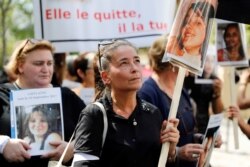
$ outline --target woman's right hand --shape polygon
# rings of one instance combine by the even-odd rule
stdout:
[[[173,118],[169,120],[168,121],[164,120],[162,126],[161,134],[161,138],[160,138],[162,143],[166,142],[170,142],[169,154],[171,158],[172,157],[176,154],[176,146],[179,140],[180,136],[179,132],[177,128],[177,127],[179,123],[179,119],[175,118]],[[166,125],[170,124],[169,125],[169,126]]]
[[[197,161],[201,153],[205,152],[204,151],[202,144],[198,144],[190,143],[191,144],[187,144],[181,147],[179,147],[178,156],[179,158],[189,161]]]
[[[24,159],[30,159],[31,157],[27,150],[31,149],[29,145],[24,140],[18,139],[9,139],[9,140],[5,147],[3,151],[3,155],[5,159],[9,162],[22,162],[26,160]]]
[[[237,106],[229,106],[227,109],[228,118],[231,119],[235,118],[239,119],[240,118],[240,114],[239,109]]]

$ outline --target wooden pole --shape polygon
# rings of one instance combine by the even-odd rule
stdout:
[[[170,108],[170,110],[169,114],[168,119],[173,118],[177,117],[176,116],[179,104],[180,97],[182,90],[184,80],[186,72],[186,69],[182,67],[179,67],[178,75],[177,77],[176,84],[174,90],[174,91]],[[169,142],[165,142],[167,143],[163,143],[161,150],[160,159],[159,157],[158,167],[165,167],[167,160],[170,144]],[[173,125],[168,125],[167,128],[171,126]]]
[[[235,86],[235,67],[230,67],[229,76],[230,74],[230,93],[231,99],[230,97],[231,103],[231,104],[235,106],[236,105],[237,105],[236,101]],[[238,122],[237,118],[233,118],[233,131],[234,137],[235,149],[239,149],[239,142],[238,127]]]

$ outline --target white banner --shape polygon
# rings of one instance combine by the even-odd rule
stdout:
[[[133,43],[138,47],[146,47],[150,46],[155,38],[161,34],[170,32],[174,18],[176,7],[176,0],[95,0],[34,0],[35,37],[39,39],[42,38],[49,40],[53,43],[56,48],[56,52],[89,51],[97,51],[97,43],[102,40],[123,38],[128,40]]]

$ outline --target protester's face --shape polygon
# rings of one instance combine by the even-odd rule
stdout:
[[[24,63],[21,64],[19,68],[20,74],[22,77],[24,83],[31,88],[37,88],[48,87],[51,81],[53,73],[53,65],[54,65],[53,61],[53,57],[52,53],[48,50],[44,49],[38,49],[40,50],[35,50],[27,54]]]
[[[119,47],[114,51],[113,56],[111,60],[110,65],[108,76],[110,80],[111,89],[116,90],[134,91],[139,89],[141,87],[142,81],[142,75],[141,70],[142,72],[142,67],[140,61],[140,59],[135,49],[130,46],[126,46],[124,45]]]
[[[29,127],[30,131],[34,136],[43,137],[46,133],[48,130],[48,124],[47,120],[41,112],[33,112],[29,120]]]
[[[203,14],[198,10],[195,12],[191,9],[188,13],[184,21],[185,21],[185,24],[183,28],[182,29],[182,41],[183,45],[186,50],[193,49],[193,48],[200,49],[201,46],[204,41],[206,33],[206,25],[201,14]]]
[[[228,28],[228,30],[225,35],[225,39],[226,47],[229,48],[234,48],[240,45],[240,34],[237,28],[235,27],[232,27]]]

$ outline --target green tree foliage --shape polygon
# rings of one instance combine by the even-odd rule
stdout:
[[[0,46],[1,50],[1,53],[0,53],[2,57],[1,61],[1,65],[4,59],[5,54],[6,56],[7,40],[6,42],[7,32],[7,25],[9,12],[11,11],[12,0],[3,0],[1,1],[0,2],[0,20],[1,24],[0,28],[1,42],[2,45]]]
[[[29,37],[33,37],[34,35],[34,30],[33,13],[33,7],[32,0],[0,0],[0,37],[1,42],[0,45],[0,69],[2,69],[4,61],[8,59],[7,58],[11,53],[16,42],[22,39]]]
[[[10,28],[10,29],[12,33],[15,37],[18,40],[30,37],[34,37],[34,30],[33,11],[33,5],[32,0],[23,0],[21,1],[17,1],[15,5],[15,9],[12,14],[12,25]],[[39,12],[38,10],[37,12]]]

